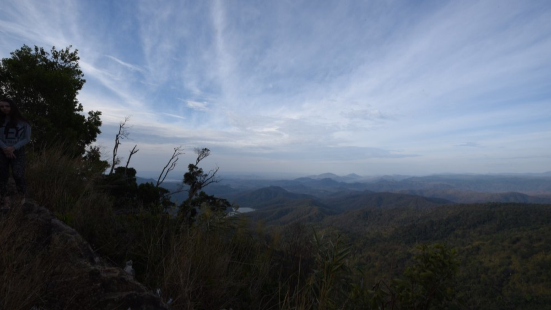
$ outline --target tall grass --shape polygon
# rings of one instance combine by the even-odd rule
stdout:
[[[38,303],[49,293],[44,289],[52,271],[56,268],[59,257],[53,257],[41,241],[37,239],[40,235],[31,227],[27,226],[23,206],[19,205],[12,205],[12,211],[8,214],[0,215],[0,309],[4,310],[13,309],[29,309]],[[85,193],[91,189],[92,180],[87,176],[81,175],[84,168],[82,160],[64,156],[63,148],[59,147],[45,151],[40,154],[29,154],[26,173],[28,188],[28,196],[70,221],[70,214],[77,214],[70,211],[83,200]]]
[[[51,211],[60,219],[76,229],[94,246],[116,248],[118,243],[111,237],[116,226],[112,205],[112,200],[108,195],[97,188],[98,181],[102,179],[102,172],[92,168],[89,162],[80,157],[68,156],[67,148],[63,144],[54,147],[46,148],[37,153],[30,154],[26,172],[26,176],[28,187],[28,196]]]
[[[10,215],[0,216],[0,309],[30,309],[33,305],[40,292],[42,280],[41,278],[43,269],[41,257],[38,255],[36,260],[28,261],[29,252],[33,251],[32,242],[30,242],[28,234],[19,234],[17,216],[13,213]]]
[[[47,286],[55,270],[60,268],[58,262],[61,258],[47,250],[40,234],[31,226],[27,225],[24,212],[21,206],[13,206],[11,213],[0,215],[0,310],[6,310],[29,309],[36,305],[40,305],[42,299],[49,294]]]
[[[71,157],[66,155],[65,147],[63,145],[45,149],[40,152],[30,154],[27,165],[26,174],[29,195],[35,200],[53,212],[65,213],[74,208],[77,202],[93,191],[94,182],[99,176],[98,172],[88,170],[88,163],[80,157]]]
[[[266,309],[267,305],[275,302],[265,290],[266,281],[272,281],[269,275],[270,269],[269,255],[260,246],[255,237],[248,233],[239,223],[230,230],[215,231],[199,224],[192,227],[183,226],[162,216],[151,216],[139,214],[140,220],[134,224],[139,225],[140,236],[128,254],[135,263],[135,268],[141,281],[153,288],[160,288],[164,299],[173,299],[172,309],[222,309],[226,308],[243,309]]]

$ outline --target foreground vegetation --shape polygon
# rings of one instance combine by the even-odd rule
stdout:
[[[376,309],[383,307],[390,309],[436,309],[454,302],[455,273],[458,265],[455,252],[443,245],[412,247],[415,254],[400,277],[390,281],[376,281],[376,286],[371,285],[355,262],[354,247],[336,232],[299,225],[290,226],[281,233],[270,236],[239,217],[229,217],[204,203],[192,221],[185,220],[180,216],[171,216],[158,206],[163,201],[146,202],[138,197],[125,197],[137,205],[130,211],[113,203],[121,199],[110,194],[114,181],[97,171],[90,170],[85,159],[63,155],[63,150],[51,151],[33,155],[28,168],[28,180],[33,197],[64,221],[79,231],[95,250],[118,266],[123,266],[127,260],[133,260],[137,279],[153,289],[159,288],[165,301],[171,300],[172,309],[336,309]],[[13,305],[40,305],[47,291],[46,282],[40,276],[46,265],[57,261],[53,258],[37,256],[37,261],[21,266],[17,260],[18,251],[29,251],[24,236],[11,240],[16,225],[14,217],[4,216],[1,221],[0,291],[4,299],[0,299],[5,309],[17,309]],[[28,294],[18,294],[12,292],[14,286]]]
[[[203,202],[194,218],[169,215],[161,197],[154,201],[143,195],[112,195],[113,186],[121,188],[120,179],[107,177],[97,170],[91,169],[85,158],[64,156],[62,149],[31,155],[28,172],[30,191],[36,200],[78,231],[102,256],[121,268],[129,260],[133,260],[137,279],[153,290],[159,288],[165,301],[171,300],[170,309],[371,309],[544,309],[551,301],[549,266],[551,262],[549,247],[551,208],[547,206],[514,204],[502,204],[439,206],[421,211],[412,208],[362,209],[364,225],[353,225],[349,222],[307,224],[295,222],[285,226],[264,227],[239,216],[227,217],[225,213]],[[0,292],[4,309],[18,309],[12,305],[39,305],[48,292],[41,271],[51,268],[56,259],[37,255],[37,260],[21,265],[17,258],[21,251],[34,251],[27,244],[24,236],[12,239],[16,224],[11,217],[2,217],[0,229]],[[132,178],[128,178],[124,186],[133,188]],[[19,294],[22,289],[29,294]]]

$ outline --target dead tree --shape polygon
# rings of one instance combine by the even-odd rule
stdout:
[[[136,149],[137,145],[135,145],[131,151],[130,151],[128,159],[125,166],[125,174],[126,176],[126,171],[127,171],[129,163],[131,159],[131,157],[139,151],[139,149]]]
[[[113,154],[111,168],[109,174],[110,175],[112,174],[114,170],[116,165],[120,162],[120,158],[118,157],[117,156],[118,148],[121,144],[120,140],[128,138],[129,133],[126,126],[127,121],[129,121],[130,117],[125,117],[124,121],[119,124],[119,130],[115,137],[115,145],[113,149]]]
[[[174,148],[174,151],[171,157],[161,172],[156,183],[156,187],[158,187],[163,183],[167,176],[170,171],[174,170],[174,168],[175,168],[180,155],[184,154],[182,150],[182,146],[181,146]]]

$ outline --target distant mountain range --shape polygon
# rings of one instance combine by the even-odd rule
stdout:
[[[288,180],[236,179],[221,179],[219,183],[214,183],[203,190],[209,194],[228,199],[244,207],[259,209],[269,208],[277,204],[281,205],[296,200],[310,199],[340,210],[345,209],[346,203],[353,209],[360,207],[374,197],[373,193],[395,193],[401,197],[414,196],[398,202],[402,205],[411,205],[422,196],[428,199],[426,203],[470,203],[493,202],[544,203],[551,203],[551,172],[538,174],[512,174],[494,175],[445,174],[417,177],[398,175],[371,177],[365,177],[355,174],[340,176],[331,173],[327,173]],[[175,193],[171,199],[181,202],[186,199],[187,194],[178,183],[165,182],[162,186]],[[152,179],[146,179],[137,177],[137,183],[156,182]],[[397,201],[394,196],[392,200]]]
[[[530,203],[547,204],[551,203],[551,177],[542,176],[484,175],[438,175],[423,177],[388,176],[370,180],[352,181],[361,178],[358,174],[341,177],[328,173],[289,180],[263,181],[255,180],[254,184],[261,188],[254,188],[253,184],[245,181],[239,182],[223,182],[236,192],[226,191],[226,198],[243,207],[252,208],[257,210],[246,215],[251,219],[264,221],[268,225],[281,225],[297,222],[313,222],[339,226],[343,229],[347,227],[362,227],[362,219],[383,216],[384,221],[389,221],[388,212],[381,210],[399,209],[411,219],[415,217],[415,210],[431,209],[456,203],[482,203],[486,202],[515,203]],[[399,222],[395,217],[391,222]],[[527,194],[519,191],[538,194]]]

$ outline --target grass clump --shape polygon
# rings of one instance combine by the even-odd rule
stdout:
[[[0,309],[30,309],[39,299],[43,290],[43,284],[49,273],[53,268],[52,264],[53,262],[46,257],[46,252],[40,250],[32,236],[32,232],[19,230],[22,215],[18,208],[14,208],[14,211],[7,215],[0,216]]]

